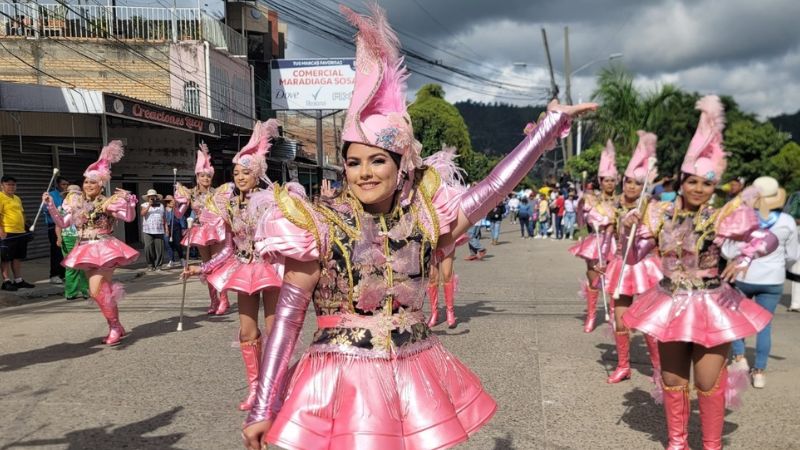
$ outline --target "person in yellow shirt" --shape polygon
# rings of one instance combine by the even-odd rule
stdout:
[[[9,176],[3,176],[0,180],[2,187],[0,194],[0,260],[2,268],[3,282],[1,287],[3,290],[14,291],[24,288],[32,288],[35,286],[22,279],[22,260],[27,257],[27,245],[29,236],[26,232],[23,206],[20,198],[15,195],[17,184],[16,178]]]

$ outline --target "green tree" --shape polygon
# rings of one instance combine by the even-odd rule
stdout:
[[[763,123],[746,116],[738,120],[730,122],[724,133],[724,147],[728,154],[728,166],[726,172],[726,178],[743,177],[750,182],[759,176],[767,175],[774,166],[772,158],[777,155],[789,140],[788,134],[780,132],[769,122]],[[788,154],[783,159],[788,158]]]
[[[457,108],[445,100],[443,88],[437,84],[426,84],[417,92],[415,101],[407,108],[412,120],[415,136],[421,143],[423,147],[423,157],[441,150],[443,144],[456,147],[459,155],[457,162],[466,172],[468,181],[474,181],[484,178],[494,165],[495,161],[489,159],[486,155],[473,151],[467,126]]]
[[[770,175],[773,175],[789,193],[800,190],[800,145],[793,141],[790,141],[781,148],[778,153],[770,158],[770,164],[771,168]]]

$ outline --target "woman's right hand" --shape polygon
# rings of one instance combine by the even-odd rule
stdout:
[[[52,198],[48,192],[46,192],[42,194],[42,201],[45,205],[49,205],[53,202]]]
[[[187,279],[191,277],[192,276],[196,276],[201,274],[202,272],[201,268],[198,266],[193,266],[187,265],[181,274],[181,278],[183,279]]]
[[[636,208],[627,213],[623,219],[622,223],[625,227],[630,228],[637,224],[641,221],[641,214]]]
[[[242,435],[244,445],[246,450],[262,450],[267,448],[267,444],[264,441],[264,437],[271,427],[271,421],[267,421],[263,422],[257,422],[250,425],[243,430]]]
[[[596,103],[582,103],[575,105],[563,105],[558,102],[558,100],[554,99],[547,106],[547,112],[557,111],[565,113],[574,118],[591,111],[594,111],[600,106]]]

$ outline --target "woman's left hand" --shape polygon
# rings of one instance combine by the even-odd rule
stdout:
[[[748,266],[743,266],[732,261],[725,267],[725,268],[721,274],[720,277],[722,281],[731,283],[736,281],[738,275],[747,271]]]
[[[567,114],[572,117],[577,117],[588,112],[594,111],[600,106],[596,103],[582,103],[574,105],[561,105],[556,98],[547,105],[547,112],[559,111]]]

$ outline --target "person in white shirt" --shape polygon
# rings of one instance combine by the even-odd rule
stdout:
[[[791,302],[788,311],[791,312],[800,312],[800,258],[799,258],[787,272],[787,278],[789,278],[791,282]],[[795,219],[795,223],[800,227],[800,190],[790,196],[784,211]]]
[[[786,193],[773,177],[760,177],[752,184],[760,190],[761,197],[756,204],[761,229],[767,229],[778,238],[778,246],[775,251],[765,256],[753,260],[748,270],[737,278],[736,286],[745,294],[773,314],[783,293],[787,263],[800,259],[800,249],[797,226],[793,217],[780,211],[786,202]],[[756,356],[752,372],[752,380],[754,388],[764,388],[766,383],[764,373],[771,348],[771,322],[756,336]],[[732,342],[733,365],[742,368],[749,368],[745,355],[745,343],[742,339]],[[722,253],[729,260],[740,254],[740,243],[728,240],[723,244]]]
[[[510,220],[512,224],[516,224],[520,201],[518,197],[514,194],[510,194],[507,206],[509,210],[510,216]]]

